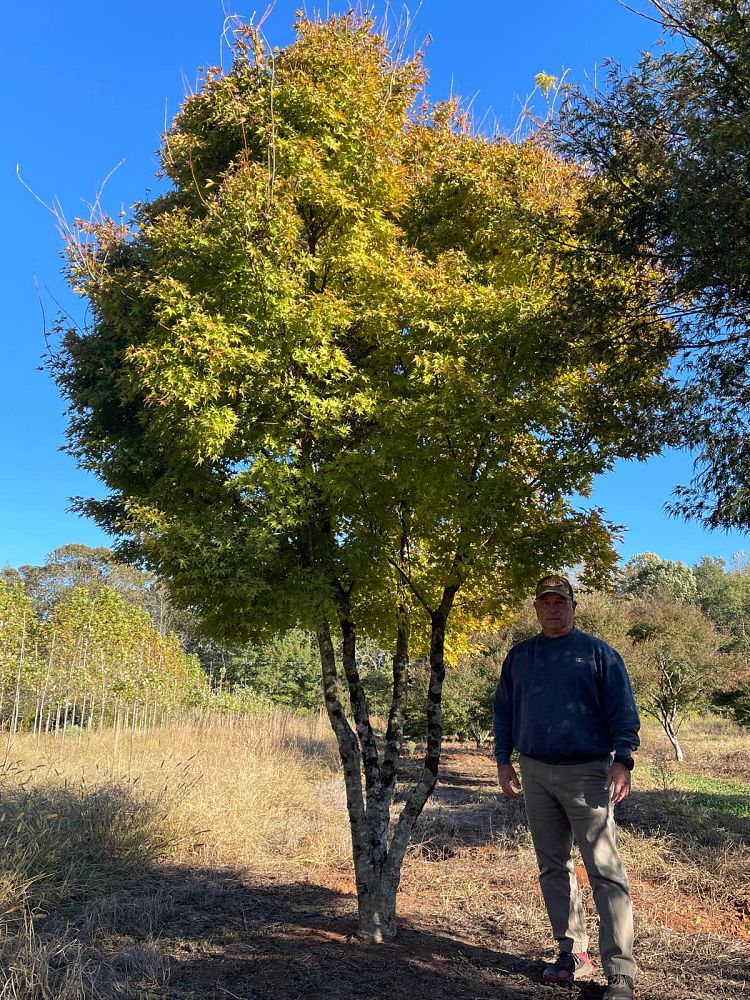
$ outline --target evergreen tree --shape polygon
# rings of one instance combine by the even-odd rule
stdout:
[[[748,408],[750,397],[748,319],[750,315],[750,68],[750,3],[746,0],[651,0],[651,5],[668,42],[659,54],[644,53],[636,69],[626,72],[612,65],[608,79],[591,94],[581,87],[568,89],[560,126],[562,144],[573,161],[585,161],[595,176],[589,189],[590,225],[598,234],[600,250],[609,260],[638,257],[651,264],[659,275],[663,308],[679,322],[685,380],[673,422],[673,439],[698,449],[697,474],[692,486],[678,489],[672,512],[698,518],[711,527],[746,529],[750,521],[750,442]]]

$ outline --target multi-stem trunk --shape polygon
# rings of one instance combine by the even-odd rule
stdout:
[[[325,704],[337,741],[344,774],[358,902],[360,935],[378,942],[393,937],[396,932],[396,900],[404,858],[414,826],[436,784],[442,741],[441,697],[444,674],[444,643],[447,618],[453,598],[451,593],[432,617],[430,657],[430,682],[427,706],[427,748],[420,777],[408,795],[398,819],[391,831],[391,807],[396,784],[398,760],[402,741],[402,716],[407,684],[409,631],[406,619],[402,619],[398,629],[393,664],[393,693],[384,745],[379,748],[371,725],[366,698],[356,662],[356,632],[347,604],[343,601],[338,614],[342,641],[342,663],[355,729],[351,726],[340,700],[335,651],[328,622],[323,622],[318,634],[321,658]]]

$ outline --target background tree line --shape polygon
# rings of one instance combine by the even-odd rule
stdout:
[[[164,585],[149,573],[118,561],[110,550],[73,544],[56,549],[41,566],[7,567],[0,572],[0,724],[13,732],[20,728],[40,732],[109,726],[143,728],[169,722],[197,709],[241,710],[271,701],[309,706],[319,693],[319,680],[302,679],[303,650],[310,645],[308,637],[293,632],[273,641],[268,648],[243,650],[247,671],[237,666],[239,652],[203,640],[196,632],[194,615],[176,610]],[[289,669],[268,674],[269,655],[275,663],[288,662]],[[244,683],[246,676],[258,676],[252,688]]]
[[[265,642],[231,646],[201,640],[194,616],[174,608],[165,586],[152,574],[121,563],[109,549],[69,545],[54,551],[43,565],[4,569],[0,583],[0,654],[2,665],[0,713],[7,720],[13,715],[16,686],[21,691],[20,722],[37,727],[113,722],[118,701],[123,707],[139,705],[142,713],[190,709],[213,695],[216,705],[243,708],[266,702],[307,710],[318,710],[322,699],[320,663],[315,636],[300,629],[285,630]],[[690,714],[715,711],[750,726],[750,563],[740,555],[729,568],[721,559],[706,557],[692,567],[647,553],[633,557],[618,573],[614,590],[583,593],[579,596],[578,624],[621,650],[631,674],[640,708],[660,721],[680,760],[679,727]],[[471,652],[458,658],[446,675],[442,719],[446,733],[485,744],[491,734],[491,700],[504,658],[512,644],[538,631],[530,601],[510,614],[507,629],[473,635]],[[363,640],[357,659],[371,712],[385,719],[391,699],[389,655],[374,642]],[[429,681],[429,665],[419,658],[410,664],[405,714],[405,737],[421,741],[426,733],[425,691]]]

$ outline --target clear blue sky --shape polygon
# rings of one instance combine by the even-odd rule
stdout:
[[[111,168],[125,160],[106,185],[102,205],[112,215],[155,190],[156,151],[164,125],[176,112],[187,89],[195,86],[201,66],[215,65],[228,55],[222,32],[226,10],[257,21],[266,4],[227,6],[228,0],[105,0],[38,0],[34,5],[13,4],[4,12],[1,50],[3,71],[0,188],[3,230],[0,247],[4,305],[2,333],[3,383],[0,404],[3,473],[0,486],[0,564],[40,563],[48,552],[64,543],[108,544],[97,527],[67,512],[69,496],[101,494],[101,486],[59,450],[64,438],[64,406],[47,374],[37,370],[44,347],[42,305],[48,325],[60,306],[80,317],[83,304],[72,298],[60,276],[60,242],[53,217],[18,183],[15,165],[42,201],[58,200],[69,219],[84,214]],[[540,0],[525,5],[514,0],[422,0],[411,32],[417,43],[430,36],[426,57],[433,100],[457,93],[473,100],[476,119],[486,114],[510,131],[539,70],[558,75],[565,67],[576,80],[610,57],[629,65],[658,39],[658,27],[628,11],[614,0]],[[690,478],[690,459],[675,454],[641,465],[623,464],[598,484],[593,500],[605,507],[612,520],[628,527],[623,556],[646,550],[693,563],[705,553],[727,557],[748,544],[743,535],[708,534],[695,525],[667,519],[661,509],[675,485]],[[277,0],[263,27],[272,44],[287,44],[298,2]],[[349,3],[322,3],[322,12],[347,10]],[[403,10],[393,2],[394,19]]]

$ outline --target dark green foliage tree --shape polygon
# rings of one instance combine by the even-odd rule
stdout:
[[[393,696],[392,655],[375,642],[362,636],[357,645],[357,667],[360,674],[368,705],[373,716],[383,720],[388,718]],[[407,688],[413,683],[414,675],[413,666],[410,660],[405,667]]]
[[[663,308],[680,319],[685,383],[673,437],[698,449],[697,474],[692,486],[680,488],[671,509],[678,514],[699,518],[711,527],[746,528],[750,522],[750,444],[748,406],[750,400],[748,319],[750,314],[750,5],[747,0],[651,0],[652,9],[662,23],[668,43],[659,55],[644,54],[636,69],[627,73],[614,65],[604,86],[591,93],[572,87],[562,114],[563,143],[571,158],[589,163],[597,179],[590,189],[591,227],[598,232],[600,252],[612,259],[642,257],[659,272]]]
[[[724,560],[716,557],[704,557],[693,569],[696,585],[696,599],[704,614],[719,626],[732,634],[740,645],[750,644],[750,573],[746,567],[728,568]]]
[[[442,695],[442,722],[444,734],[460,741],[471,738],[479,748],[489,739],[492,729],[492,701],[502,662],[495,659],[490,648],[486,647],[483,651],[464,656],[447,672]],[[429,688],[430,673],[428,663],[424,660],[415,662],[412,668],[409,690],[404,713],[404,731],[406,736],[416,741],[424,741],[427,735],[428,725],[425,707]]]
[[[297,708],[317,708],[321,705],[322,692],[320,670],[320,654],[314,634],[297,629],[276,636],[262,645],[249,644],[240,651],[231,655],[225,677],[227,683],[245,685],[255,692],[268,698],[271,702]]]
[[[446,731],[464,739],[472,739],[479,748],[491,738],[493,721],[492,704],[504,657],[507,651],[506,644],[501,635],[501,645],[497,644],[495,637],[487,637],[488,641],[483,643],[477,651],[470,655],[462,657],[446,678],[444,710],[444,724]]]
[[[239,31],[232,69],[208,71],[201,91],[187,99],[164,141],[161,163],[174,188],[122,225],[104,219],[85,228],[69,248],[71,282],[91,305],[91,330],[66,330],[54,371],[70,402],[70,450],[109,486],[109,498],[80,505],[118,538],[120,547],[166,579],[178,605],[199,610],[204,629],[223,641],[256,642],[294,626],[317,632],[326,708],[338,741],[346,783],[362,933],[378,940],[394,934],[396,893],[410,833],[436,782],[442,737],[441,700],[446,654],[456,657],[468,632],[506,617],[509,605],[544,568],[583,561],[591,578],[606,576],[614,561],[609,528],[598,510],[579,509],[576,499],[619,456],[644,457],[660,445],[652,415],[666,400],[664,369],[673,334],[654,306],[652,274],[629,262],[605,262],[591,253],[578,223],[586,176],[531,140],[521,145],[474,135],[456,104],[430,106],[420,98],[425,78],[420,61],[397,59],[369,21],[351,14],[324,22],[299,19],[296,42],[280,52],[268,52],[253,29]],[[392,829],[390,825],[411,645],[429,658],[427,748],[421,773]],[[358,630],[392,653],[391,694],[384,745],[376,742],[357,658]]]

